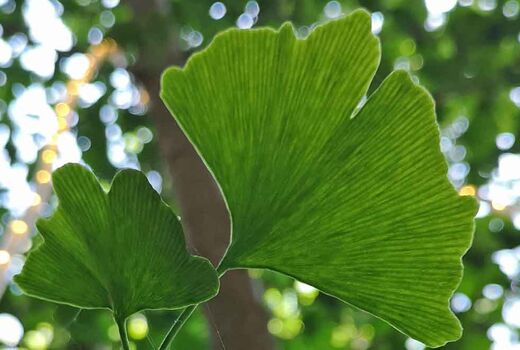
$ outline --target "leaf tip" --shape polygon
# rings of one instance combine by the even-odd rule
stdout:
[[[199,256],[191,256],[195,261],[199,261],[203,269],[208,276],[211,281],[207,284],[210,286],[208,296],[206,301],[212,298],[218,294],[220,287],[220,280],[216,270],[212,263],[206,258]]]
[[[295,31],[294,27],[291,22],[287,21],[288,22],[284,22],[278,30],[278,34],[283,38],[282,40],[290,39],[295,40],[296,38]]]
[[[89,173],[89,171],[85,166],[78,163],[67,163],[53,171],[52,176],[53,182],[58,179],[64,176],[68,173],[75,172],[80,172]]]
[[[371,24],[371,15],[370,11],[364,8],[360,8],[351,12],[348,16],[350,16],[353,18],[357,18],[357,17],[366,22],[370,24]]]
[[[165,69],[161,75],[160,82],[160,95],[163,99],[163,95],[166,89],[165,88],[176,75],[182,72],[182,68],[181,68],[177,66],[171,66],[166,69]]]
[[[463,328],[459,320],[451,310],[449,312],[451,315],[451,320],[453,321],[451,325],[451,333],[445,336],[430,340],[425,340],[423,341],[425,345],[431,348],[439,348],[444,346],[449,343],[458,341],[462,336],[463,332]]]

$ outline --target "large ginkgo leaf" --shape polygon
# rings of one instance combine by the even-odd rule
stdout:
[[[460,336],[461,326],[448,307],[449,299],[462,277],[461,258],[471,243],[475,205],[472,199],[459,197],[446,178],[446,165],[439,148],[439,136],[432,98],[403,71],[392,73],[358,111],[380,60],[379,42],[370,31],[370,15],[364,11],[357,11],[346,17],[317,27],[306,40],[296,39],[292,25],[285,25],[279,30],[230,30],[218,36],[208,48],[191,59],[184,69],[170,67],[162,78],[162,98],[202,157],[220,185],[232,218],[232,242],[221,264],[221,270],[243,267],[269,268],[294,277],[381,318],[408,335],[431,346],[439,346]]]
[[[59,169],[53,173],[53,185],[59,200],[59,207],[50,219],[39,219],[37,227],[45,242],[30,254],[20,275],[15,277],[16,283],[30,296],[84,308],[107,308],[112,310],[118,320],[123,320],[131,314],[144,309],[173,309],[204,301],[215,295],[218,289],[218,277],[207,259],[188,255],[180,223],[168,206],[163,203],[141,172],[130,170],[120,171],[114,179],[108,194],[103,190],[93,174],[80,165],[70,164]]]

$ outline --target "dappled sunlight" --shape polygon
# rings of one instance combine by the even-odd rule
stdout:
[[[25,321],[28,303],[12,280],[24,267],[26,253],[40,241],[35,228],[35,221],[54,212],[58,202],[52,191],[52,172],[67,163],[81,163],[100,175],[102,188],[108,188],[108,180],[119,170],[127,168],[142,170],[155,191],[165,193],[175,211],[179,209],[174,199],[176,183],[170,177],[162,155],[166,151],[156,138],[162,127],[151,114],[160,101],[155,95],[160,81],[153,74],[171,64],[183,65],[191,54],[205,48],[220,30],[237,27],[245,35],[252,29],[267,26],[276,28],[287,19],[293,22],[297,39],[307,38],[319,25],[351,13],[358,5],[347,1],[316,1],[308,8],[298,2],[282,2],[276,6],[264,1],[212,1],[196,3],[173,1],[162,10],[173,18],[158,16],[157,25],[169,25],[154,38],[143,32],[149,29],[134,23],[141,20],[128,3],[118,0],[0,0],[0,191],[0,297],[6,295],[0,310],[0,345],[44,349],[71,346],[76,322],[91,322],[68,314],[58,321],[53,319],[55,310],[31,316],[31,321]],[[360,4],[369,7],[371,32],[382,40],[383,60],[370,89],[365,93],[356,110],[361,110],[391,69],[406,70],[414,82],[423,85],[432,92],[440,127],[440,149],[447,163],[446,176],[459,195],[478,199],[475,246],[464,258],[468,275],[451,299],[450,308],[462,321],[468,338],[479,331],[492,350],[520,350],[520,308],[520,145],[518,123],[520,112],[520,82],[516,65],[520,48],[520,0],[424,0],[416,3],[397,1]],[[392,334],[387,324],[342,304],[313,286],[272,273],[251,270],[255,296],[268,312],[266,331],[280,344],[326,344],[323,349],[377,349],[381,341],[389,340],[408,350],[424,350],[426,345],[405,336]],[[142,311],[129,318],[127,328],[132,344],[152,344],[154,316]],[[103,339],[94,345],[81,339],[77,344],[102,347],[120,341],[117,327],[103,315],[95,326],[102,328]],[[199,322],[188,337],[201,338],[205,324]],[[143,58],[143,44],[147,55],[157,55],[157,68]],[[234,116],[243,112],[240,106],[230,105],[227,111]],[[256,85],[256,81],[244,81],[244,89]],[[200,106],[209,106],[212,101],[200,100]],[[284,100],[292,96],[282,89]],[[265,105],[265,113],[271,113],[270,106]],[[376,196],[380,188],[369,195]]]

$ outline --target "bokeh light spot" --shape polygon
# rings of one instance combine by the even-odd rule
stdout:
[[[435,14],[444,13],[451,11],[457,4],[457,0],[425,0],[425,4],[427,9],[429,13]]]
[[[24,332],[23,326],[19,320],[14,316],[10,314],[4,313],[0,313],[0,342],[8,346],[15,346],[19,343],[23,336]]]
[[[511,133],[507,132],[503,133],[500,133],[496,138],[496,144],[498,149],[503,150],[507,150],[511,148],[514,145],[515,141],[515,135]]]
[[[37,182],[44,184],[49,183],[51,179],[51,176],[49,172],[45,170],[39,170],[36,174],[36,178]]]
[[[476,190],[475,186],[471,185],[465,185],[467,186],[463,186],[459,191],[459,195],[464,196],[475,196],[476,194]]]
[[[10,261],[10,253],[8,251],[4,250],[0,250],[0,265],[5,265],[9,263]],[[0,337],[1,339],[1,335]]]
[[[238,18],[236,22],[237,27],[241,29],[248,29],[252,27],[254,23],[254,19],[248,14],[246,13],[242,13]]]
[[[139,340],[143,339],[147,336],[148,332],[148,325],[147,320],[145,316],[141,314],[137,314],[130,317],[127,324],[129,336],[134,339]]]
[[[211,5],[211,6],[209,10],[209,14],[212,19],[218,20],[224,17],[226,13],[226,6],[221,2],[216,2]]]
[[[325,16],[332,19],[341,16],[342,12],[342,8],[340,3],[337,1],[330,1],[325,5],[324,10],[324,12]]]
[[[28,229],[28,226],[25,221],[21,220],[13,220],[11,223],[11,229],[13,233],[19,235],[27,233]]]

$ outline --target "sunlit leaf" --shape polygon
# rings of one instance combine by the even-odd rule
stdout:
[[[136,312],[145,309],[173,309],[205,301],[216,294],[218,287],[217,275],[210,263],[206,259],[189,255],[186,248],[181,225],[169,207],[163,203],[141,172],[133,170],[123,170],[116,175],[109,192],[105,193],[93,174],[80,165],[71,164],[58,169],[53,175],[54,189],[59,198],[59,207],[51,218],[38,220],[37,227],[45,242],[29,255],[22,272],[15,280],[25,293],[35,297],[82,308],[110,308],[118,318],[123,319]]]
[[[448,307],[448,300],[462,277],[461,257],[469,247],[472,237],[475,204],[473,200],[459,197],[446,178],[446,165],[439,148],[439,136],[432,99],[425,90],[414,83],[406,72],[398,71],[391,74],[358,111],[380,60],[379,42],[370,31],[370,15],[364,11],[357,11],[347,17],[317,27],[306,40],[296,39],[292,25],[285,25],[278,31],[263,29],[246,31],[234,29],[217,36],[209,48],[191,58],[184,69],[170,68],[162,78],[162,98],[197,149],[220,185],[232,217],[232,241],[221,266],[222,270],[243,267],[267,268],[287,274],[387,321],[402,332],[431,346],[438,346],[460,337],[461,325]]]

